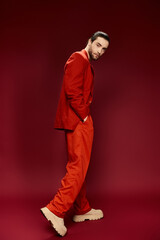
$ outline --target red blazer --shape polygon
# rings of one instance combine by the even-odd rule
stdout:
[[[53,127],[57,129],[68,130],[74,130],[79,122],[83,120],[90,112],[90,105],[92,101],[93,91],[93,78],[94,72],[88,58],[87,52],[84,49],[78,52],[74,52],[69,58],[66,63],[64,68],[64,72],[63,83],[56,115],[55,123]]]

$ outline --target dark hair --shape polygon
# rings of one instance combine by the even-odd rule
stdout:
[[[105,34],[107,33],[100,31],[95,32],[90,38],[92,43],[94,41],[99,37],[101,37],[105,39],[109,42],[110,42],[110,38],[109,38],[108,34]]]

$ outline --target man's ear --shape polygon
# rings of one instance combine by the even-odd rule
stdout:
[[[91,39],[88,39],[88,45],[90,46],[92,42],[91,43]]]

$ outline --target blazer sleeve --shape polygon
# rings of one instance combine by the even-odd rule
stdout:
[[[84,101],[83,94],[84,75],[86,67],[87,67],[87,63],[83,57],[78,53],[73,53],[67,62],[65,66],[64,80],[65,92],[67,99],[70,105],[73,110],[82,121],[83,121],[90,111],[89,106],[86,105]]]

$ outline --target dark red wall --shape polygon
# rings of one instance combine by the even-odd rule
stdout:
[[[0,93],[0,113],[1,117],[0,130],[1,138],[0,151],[1,167],[0,180],[1,195],[45,194],[47,195],[54,194],[65,171],[66,158],[64,133],[54,130],[53,126],[63,75],[63,67],[67,59],[72,52],[84,48],[87,40],[93,32],[100,30],[105,31],[111,36],[111,44],[106,54],[98,61],[94,63],[95,76],[94,100],[92,108],[95,130],[95,136],[91,163],[88,175],[88,188],[90,192],[112,192],[116,193],[129,192],[146,192],[158,191],[160,184],[160,153],[159,149],[160,143],[160,84],[159,61],[160,49],[159,45],[160,39],[159,27],[160,21],[159,13],[160,9],[159,1],[138,0],[132,1],[62,1],[39,1],[5,1],[1,6],[1,31],[0,44],[1,60]]]

